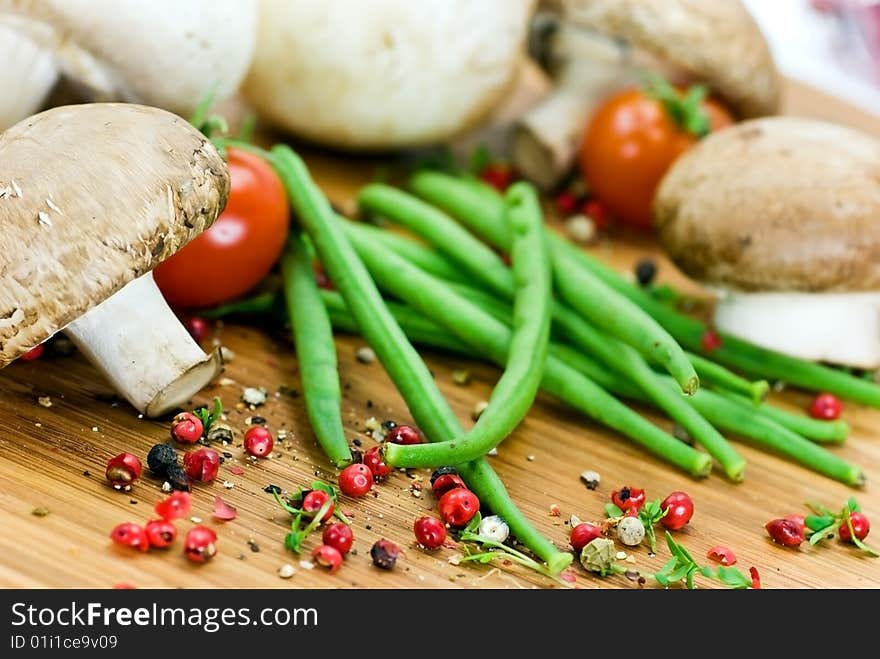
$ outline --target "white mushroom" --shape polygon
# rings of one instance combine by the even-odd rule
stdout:
[[[94,100],[122,100],[158,106],[186,115],[213,89],[219,100],[236,91],[250,64],[256,33],[256,0],[153,0],[146,2],[131,0],[0,0],[0,54],[13,53],[13,57],[3,57],[3,70],[0,76],[4,89],[17,91],[0,101],[0,130],[40,108],[56,79],[62,74]]]
[[[880,141],[855,130],[816,120],[780,117],[748,121],[707,137],[673,165],[660,184],[654,203],[654,218],[663,244],[675,262],[689,275],[720,291],[714,319],[718,329],[769,348],[801,358],[864,368],[880,367],[880,204]]]
[[[134,407],[152,417],[182,404],[217,374],[221,366],[218,353],[206,356],[171,311],[152,280],[150,270],[212,224],[227,201],[229,178],[225,163],[204,136],[182,118],[160,109],[128,104],[95,104],[59,107],[28,118],[0,134],[0,312],[0,368],[63,328],[82,351]]]
[[[258,46],[243,91],[256,110],[283,129],[322,144],[351,149],[382,149],[440,143],[480,123],[491,111],[513,81],[524,53],[526,28],[535,0],[374,0],[366,3],[341,0],[260,0]]]
[[[523,116],[512,146],[512,158],[516,167],[544,188],[552,187],[571,167],[589,116],[601,100],[617,88],[634,85],[637,75],[646,69],[657,70],[680,82],[701,81],[728,104],[740,119],[776,113],[779,105],[781,85],[768,46],[754,20],[739,0],[555,0],[547,4],[556,7],[561,25],[548,42],[549,58],[557,77],[557,92]]]

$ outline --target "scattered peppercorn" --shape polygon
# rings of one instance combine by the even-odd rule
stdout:
[[[191,528],[187,533],[184,544],[184,552],[188,559],[195,562],[203,563],[211,559],[217,552],[216,542],[218,537],[213,530],[204,526],[198,525]]]
[[[120,490],[127,491],[131,489],[131,484],[139,478],[142,471],[142,467],[140,459],[133,454],[125,452],[115,456],[108,461],[106,468],[106,476],[108,480],[115,489]]]
[[[181,466],[175,464],[168,468],[166,475],[166,480],[171,486],[173,490],[188,492],[191,488],[190,478]]]
[[[153,474],[158,477],[166,477],[169,467],[177,466],[178,462],[177,452],[171,444],[164,443],[154,445],[150,450],[147,456],[147,461],[148,467]]]
[[[617,536],[621,543],[628,546],[636,546],[640,544],[644,538],[646,533],[643,522],[638,517],[628,516],[621,519],[617,525]]]
[[[234,438],[234,432],[231,427],[219,421],[215,421],[206,433],[206,439],[210,442],[232,442]]]
[[[839,398],[829,393],[819,393],[811,403],[808,410],[809,415],[814,418],[824,420],[835,420],[840,417],[842,410],[842,404]]]
[[[270,454],[274,446],[274,440],[270,432],[263,426],[252,426],[245,432],[244,439],[244,448],[247,453],[256,457],[265,457]]]
[[[184,469],[187,475],[193,480],[201,482],[209,482],[215,479],[218,474],[220,463],[220,457],[218,453],[212,449],[203,447],[197,450],[188,452],[184,455]]]
[[[397,444],[406,445],[420,444],[424,441],[420,432],[414,427],[407,425],[397,425],[388,432],[387,437],[387,441]]]
[[[376,541],[371,547],[370,554],[374,565],[380,569],[389,570],[393,569],[400,552],[399,547],[394,543],[383,538]]]
[[[203,433],[203,423],[197,416],[189,412],[181,412],[174,417],[171,424],[171,438],[182,443],[195,443],[200,439]]]
[[[638,261],[635,268],[635,276],[640,286],[644,287],[650,285],[653,281],[657,273],[657,265],[651,258],[645,258]]]

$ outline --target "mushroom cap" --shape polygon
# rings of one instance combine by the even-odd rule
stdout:
[[[654,199],[654,221],[663,245],[678,266],[695,279],[746,291],[857,291],[880,290],[880,141],[853,129],[817,120],[792,117],[775,117],[746,121],[707,136],[675,162],[660,183]]]
[[[290,0],[260,0],[257,50],[243,90],[248,101],[264,116],[279,127],[317,143],[349,149],[381,149],[430,144],[445,140],[481,122],[499,101],[514,78],[524,53],[527,25],[535,0],[373,0],[369,2]]]
[[[160,109],[128,104],[92,104],[57,107],[24,120],[0,134],[0,285],[0,368],[8,364],[168,257],[213,223],[225,204],[229,188],[228,169],[211,143],[184,119]]]
[[[249,67],[256,39],[256,0],[149,0],[0,0],[0,19],[17,19],[19,36],[28,38],[51,57],[60,70],[94,94],[97,100],[121,100],[157,106],[188,115],[212,89],[220,100],[236,91]]]
[[[742,119],[777,113],[780,104],[781,82],[768,46],[758,26],[740,0],[556,0],[567,19],[616,39],[621,39],[705,83]]]

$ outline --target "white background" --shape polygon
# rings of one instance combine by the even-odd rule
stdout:
[[[857,38],[847,31],[845,22],[812,9],[808,0],[743,0],[756,19],[769,43],[778,67],[785,75],[801,80],[861,107],[880,116],[880,87],[867,66],[866,55]]]

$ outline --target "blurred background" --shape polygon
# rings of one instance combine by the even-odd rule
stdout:
[[[784,74],[813,85],[875,114],[880,115],[880,2],[875,0],[745,0],[746,5],[758,22],[768,41],[778,66]]]

